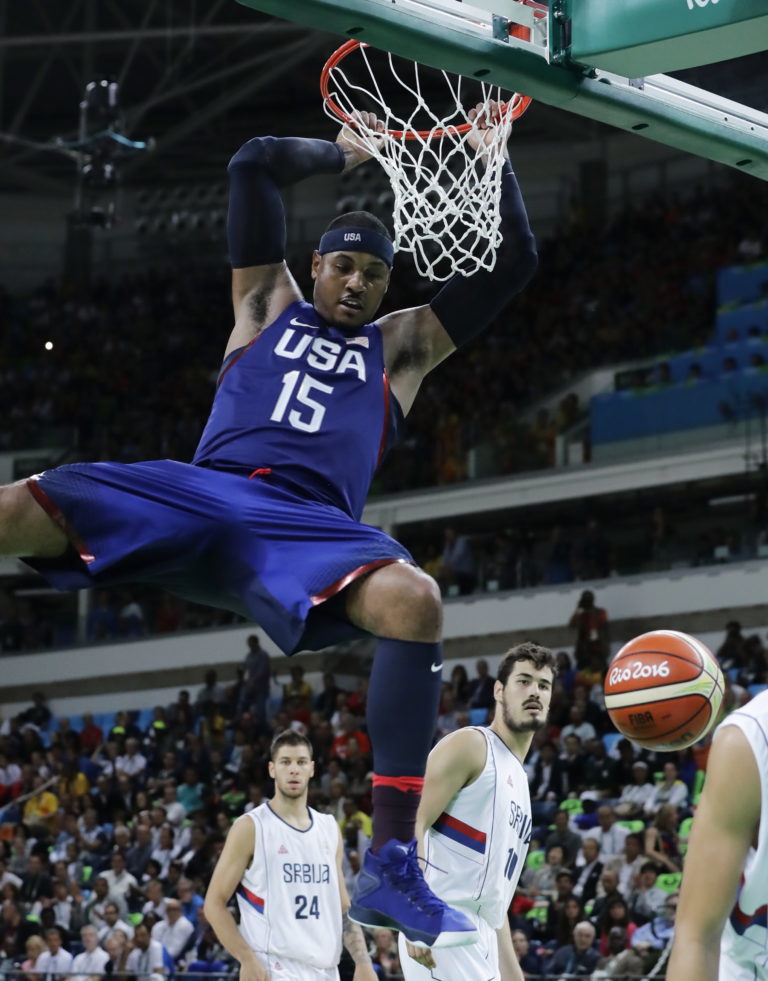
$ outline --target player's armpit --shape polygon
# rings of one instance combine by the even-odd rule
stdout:
[[[421,383],[426,374],[455,350],[456,346],[429,305],[402,310],[384,317],[378,321],[382,333],[386,368],[394,393],[405,414],[410,410]]]
[[[225,352],[225,357],[233,351],[250,343],[261,331],[275,320],[291,304],[301,299],[301,293],[285,262],[276,264],[232,270],[232,297],[235,316],[235,325],[230,335]]]
[[[675,940],[668,975],[676,981],[717,981],[720,937],[727,918],[733,905],[748,849],[760,819],[761,798],[759,773],[754,755],[743,732],[735,726],[727,726],[718,732],[708,759],[707,780],[694,820],[685,863],[675,931]]]
[[[477,778],[485,763],[487,748],[484,736],[474,728],[459,729],[443,738],[434,748],[428,757],[423,790],[416,821],[416,834],[421,844],[425,831],[431,827],[457,792]]]

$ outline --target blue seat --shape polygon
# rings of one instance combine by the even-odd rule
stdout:
[[[487,708],[473,708],[469,710],[470,725],[481,726],[487,724],[489,711]]]
[[[764,691],[768,689],[768,684],[753,684],[748,686],[747,690],[750,696],[754,697]]]
[[[607,754],[609,754],[618,741],[623,738],[622,734],[618,732],[604,733],[602,739]]]
[[[135,723],[139,729],[143,732],[149,728],[154,718],[154,708],[145,708],[136,713]]]

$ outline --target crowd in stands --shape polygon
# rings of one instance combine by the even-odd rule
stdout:
[[[207,882],[233,819],[271,796],[267,765],[270,740],[289,726],[309,735],[317,765],[309,796],[311,806],[337,817],[344,844],[344,875],[352,891],[371,835],[371,745],[365,729],[366,677],[346,691],[327,673],[317,691],[294,664],[279,699],[270,698],[271,661],[254,634],[236,685],[222,686],[210,671],[195,697],[183,690],[173,705],[155,708],[150,725],[140,729],[129,711],[118,711],[107,731],[85,714],[77,732],[65,718],[53,719],[42,692],[25,712],[0,727],[0,965],[26,978],[70,971],[82,976],[127,972],[136,976],[230,972],[234,966],[207,923],[202,906]],[[574,656],[560,651],[549,724],[537,734],[527,762],[534,821],[530,854],[509,914],[516,948],[528,978],[564,975],[616,978],[646,972],[660,955],[673,931],[677,892],[692,817],[702,784],[710,741],[671,755],[640,751],[613,731],[602,704],[602,682],[608,645],[592,643],[591,616],[604,623],[604,612],[585,596],[572,622],[578,640]],[[482,659],[473,677],[458,663],[444,682],[435,739],[465,725],[486,723],[493,704],[493,676]],[[743,684],[768,667],[766,656],[732,623],[717,654],[728,674],[726,712],[750,697]],[[390,931],[374,931],[369,937],[372,957],[382,978],[400,974],[396,947]]]

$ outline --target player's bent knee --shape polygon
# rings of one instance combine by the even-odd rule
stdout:
[[[432,577],[420,570],[410,567],[401,567],[403,574],[400,578],[399,587],[394,603],[403,624],[411,627],[419,636],[424,632],[440,631],[442,626],[442,601],[439,587]]]
[[[0,555],[52,557],[61,554],[66,550],[68,543],[66,535],[30,494],[25,481],[0,487]]]

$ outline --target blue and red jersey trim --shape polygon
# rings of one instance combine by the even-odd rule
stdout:
[[[265,904],[265,900],[248,889],[241,883],[237,888],[236,893],[243,899],[257,912],[264,915]]]
[[[455,841],[481,854],[485,854],[487,837],[485,832],[480,831],[461,821],[444,811],[433,825],[434,830]]]
[[[751,914],[747,914],[741,910],[737,901],[729,918],[732,927],[737,934],[741,936],[751,927],[755,926],[764,928],[768,928],[768,905],[764,905],[760,907]]]

